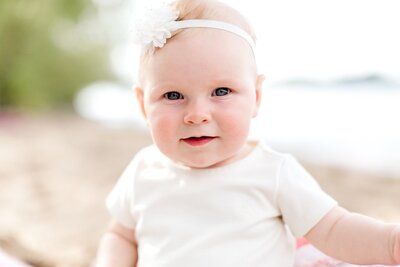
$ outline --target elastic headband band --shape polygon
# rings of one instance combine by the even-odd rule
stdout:
[[[255,43],[251,36],[245,31],[239,27],[235,25],[228,23],[220,21],[213,20],[199,19],[194,19],[190,20],[187,20],[175,21],[174,24],[176,31],[177,29],[194,28],[210,28],[224,30],[235,34],[241,37],[245,40],[247,41],[254,53],[255,53]]]
[[[134,31],[134,38],[135,42],[148,49],[151,49],[156,47],[160,48],[164,46],[168,38],[171,38],[173,32],[179,29],[196,28],[208,28],[224,30],[237,35],[247,41],[255,56],[255,43],[252,37],[248,33],[238,26],[226,22],[214,20],[200,19],[183,20],[177,21],[178,15],[178,11],[174,10],[171,6],[165,5],[164,6],[154,7],[147,10],[143,15],[142,19],[136,21]]]

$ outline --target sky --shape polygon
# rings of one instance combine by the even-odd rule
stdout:
[[[267,84],[296,79],[333,80],[341,77],[356,76],[374,73],[383,75],[393,79],[400,80],[400,37],[399,33],[400,17],[398,13],[400,6],[400,0],[337,0],[333,1],[319,0],[305,0],[301,1],[289,0],[267,0],[263,1],[247,0],[222,0],[239,10],[247,17],[254,27],[257,34],[257,56],[260,71],[267,76]],[[108,20],[109,27],[113,29],[115,37],[115,48],[111,56],[111,61],[114,69],[124,80],[131,81],[136,67],[133,63],[137,56],[137,48],[132,43],[131,34],[135,14],[142,12],[144,6],[149,5],[150,0],[92,0],[99,6],[104,21]]]
[[[398,13],[400,6],[400,1],[392,0],[337,0],[333,1],[319,0],[309,0],[297,1],[281,0],[253,1],[257,5],[248,5],[249,1],[226,0],[250,17],[259,38],[258,46],[261,67],[271,79],[276,80],[291,78],[333,79],[339,76],[348,76],[366,73],[377,73],[400,78],[400,37],[399,33],[400,17]]]

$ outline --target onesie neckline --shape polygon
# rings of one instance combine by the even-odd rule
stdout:
[[[175,162],[168,158],[167,159],[168,165],[176,171],[182,173],[189,172],[194,175],[199,175],[216,174],[228,171],[236,170],[240,170],[244,166],[246,166],[248,162],[251,162],[256,155],[258,150],[260,150],[261,142],[260,140],[248,140],[246,144],[250,144],[251,150],[246,156],[242,158],[222,166],[215,167],[209,168],[194,168]]]

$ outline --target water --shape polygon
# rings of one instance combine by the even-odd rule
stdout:
[[[345,167],[400,178],[400,90],[384,90],[380,88],[369,88],[360,90],[333,86],[319,90],[303,88],[293,88],[289,86],[269,90],[264,95],[264,102],[260,112],[260,116],[256,119],[253,129],[253,133],[264,138],[275,147],[292,153],[309,162]]]
[[[375,83],[370,81],[366,84],[348,82],[342,83],[335,83],[317,86],[305,83],[283,84],[264,89],[262,104],[258,117],[254,121],[251,131],[251,136],[256,136],[264,139],[273,147],[278,150],[291,153],[303,160],[313,163],[343,167],[393,177],[400,177],[400,90],[385,83]],[[80,93],[76,100],[76,107],[79,113],[84,117],[114,126],[123,127],[133,127],[141,131],[146,131],[146,126],[135,100],[134,92],[125,87],[109,83],[99,83],[87,88]]]

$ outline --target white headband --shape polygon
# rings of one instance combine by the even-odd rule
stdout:
[[[144,17],[135,23],[134,34],[134,41],[139,44],[147,48],[157,47],[161,48],[166,43],[167,39],[171,37],[173,32],[179,29],[194,28],[211,28],[224,30],[235,34],[243,38],[250,46],[255,55],[255,42],[249,34],[238,26],[225,22],[213,20],[198,19],[175,21],[178,17],[178,12],[168,5],[155,8],[148,9]]]

